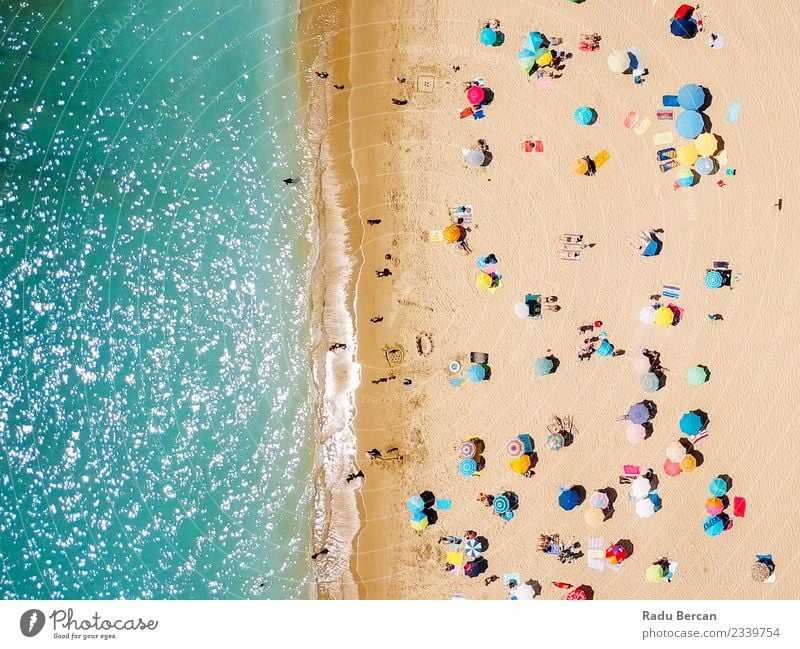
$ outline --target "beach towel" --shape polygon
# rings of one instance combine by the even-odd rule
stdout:
[[[676,286],[668,285],[663,285],[662,290],[662,296],[664,297],[678,299],[680,296],[680,288]]]
[[[633,130],[637,135],[641,136],[646,133],[646,132],[650,127],[652,123],[649,118],[644,118]]]
[[[462,205],[463,211],[456,214],[457,217],[462,219],[462,226],[469,226],[472,224],[474,211],[473,206],[469,204]]]
[[[536,85],[537,89],[542,90],[554,90],[555,86],[554,82],[548,78],[541,78],[536,81]]]
[[[678,567],[678,563],[671,560],[668,564],[668,568],[665,573],[664,577],[669,583],[673,579]]]
[[[473,109],[470,107],[466,108],[460,112],[460,118],[463,119],[473,115]]]
[[[603,571],[606,566],[605,555],[605,543],[603,537],[590,537],[587,542],[587,562],[590,569]]]
[[[447,499],[438,499],[436,502],[436,508],[442,511],[446,511],[451,509],[451,500]]]
[[[600,169],[610,158],[610,153],[604,149],[597,153],[594,159],[595,167],[596,169]]]
[[[464,559],[464,553],[451,551],[446,553],[446,562],[456,566],[462,566]]]
[[[695,436],[692,440],[692,444],[695,445],[700,441],[710,436],[708,432],[703,432]]]
[[[534,151],[538,153],[544,152],[542,140],[540,139],[536,139],[533,144],[534,144]]]
[[[732,101],[729,105],[727,112],[727,120],[731,123],[736,123],[739,117],[741,109],[741,103],[738,101]]]
[[[662,98],[662,105],[666,107],[678,107],[680,106],[677,95],[663,95]]]
[[[652,140],[654,144],[659,146],[664,145],[672,144],[674,141],[674,134],[670,131],[658,133],[652,135]]]
[[[746,499],[742,497],[734,497],[733,504],[733,512],[735,517],[744,517],[746,512]]]
[[[623,465],[623,473],[626,475],[640,475],[640,467],[636,465]]]
[[[503,581],[505,585],[508,585],[510,581],[515,581],[518,585],[522,583],[521,574],[517,572],[511,573],[503,573]]]
[[[450,378],[450,383],[453,387],[458,388],[462,387],[463,386],[465,382],[463,378]]]
[[[640,118],[639,114],[633,111],[630,111],[623,122],[624,127],[629,129],[636,125]]]
[[[473,113],[473,119],[477,120],[478,119],[483,119],[485,116],[483,109],[481,109],[474,112]]]
[[[658,110],[656,113],[656,118],[660,120],[672,120],[674,117],[674,111],[670,109],[665,109],[663,110]]]
[[[444,242],[443,230],[430,230],[428,236],[428,240],[431,242]]]

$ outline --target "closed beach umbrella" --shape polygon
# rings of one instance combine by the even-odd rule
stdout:
[[[505,453],[509,458],[514,459],[521,457],[524,453],[524,447],[523,442],[517,438],[509,439],[505,446]]]
[[[514,313],[518,318],[523,319],[530,317],[530,308],[526,303],[522,302],[518,302],[514,304]]]
[[[564,445],[564,437],[559,433],[553,433],[548,436],[546,443],[547,447],[551,450],[557,450],[561,449]]]
[[[700,86],[696,84],[686,84],[679,89],[678,96],[678,102],[681,108],[689,110],[698,110],[702,107],[706,100],[706,94],[704,89]]]
[[[547,47],[542,47],[537,50],[535,54],[535,64],[541,67],[545,67],[551,64],[553,59],[552,53]]]
[[[483,28],[480,33],[480,41],[483,45],[487,46],[491,46],[495,44],[497,40],[497,35],[496,31],[489,28]]]
[[[462,240],[466,234],[465,230],[461,227],[452,223],[443,230],[443,236],[446,242],[451,243],[455,243]]]
[[[420,512],[425,508],[425,503],[421,496],[416,495],[411,497],[407,501],[407,508],[411,513],[415,513]]]
[[[642,443],[645,439],[646,435],[646,430],[643,425],[629,423],[625,431],[625,437],[630,444],[635,445]]]
[[[484,380],[486,376],[486,370],[484,366],[479,364],[473,364],[468,368],[466,376],[469,381],[475,383],[480,382]]]
[[[546,40],[544,35],[541,32],[535,31],[529,33],[523,45],[523,48],[532,52],[535,52],[541,48],[544,44]]]
[[[721,497],[726,494],[728,490],[728,486],[725,480],[721,477],[717,477],[710,482],[709,487],[709,491],[713,496],[717,497]]]
[[[467,99],[471,105],[477,105],[481,104],[484,100],[485,96],[485,92],[483,87],[477,85],[473,85],[468,88],[467,93]]]
[[[631,484],[630,489],[630,494],[637,500],[646,498],[651,490],[651,486],[650,481],[642,476],[635,479]]]
[[[697,137],[694,144],[699,155],[704,156],[713,156],[717,151],[719,146],[717,136],[711,133],[703,133]]]
[[[579,124],[584,125],[588,125],[592,123],[594,119],[594,110],[586,106],[581,106],[575,110],[574,115],[574,120]]]
[[[589,163],[584,157],[575,161],[572,166],[572,170],[577,174],[582,175],[586,175],[589,171]]]
[[[589,504],[593,507],[603,510],[609,506],[609,499],[607,494],[603,492],[597,491],[592,494],[589,500]]]
[[[590,507],[585,510],[584,517],[586,523],[592,527],[596,527],[603,523],[605,519],[605,514],[601,509]]]
[[[655,312],[654,322],[657,326],[667,328],[673,324],[675,317],[674,312],[668,307],[660,307]]]
[[[472,477],[477,470],[477,462],[472,458],[464,458],[459,464],[459,472],[461,476],[466,477]]]
[[[640,353],[633,356],[631,361],[634,371],[640,374],[644,374],[649,373],[652,365],[650,360],[644,353]]]
[[[670,28],[671,33],[675,36],[687,39],[693,38],[697,33],[697,25],[693,20],[687,19],[677,19],[672,21]]]
[[[465,440],[460,443],[459,448],[459,453],[462,458],[474,458],[477,450],[476,445],[473,441],[469,440]]]
[[[480,289],[487,290],[491,288],[494,280],[492,276],[488,274],[484,273],[479,273],[476,277],[476,286]]]
[[[679,422],[680,431],[688,436],[696,435],[703,429],[703,423],[700,415],[695,411],[684,413]]]
[[[695,365],[687,371],[687,379],[690,384],[694,386],[698,386],[704,383],[708,380],[708,373],[705,367]]]
[[[704,532],[710,536],[717,536],[724,530],[725,522],[723,518],[718,515],[714,515],[707,518],[704,523]]]
[[[635,513],[641,518],[648,518],[652,516],[655,512],[655,506],[653,502],[648,498],[643,498],[636,503],[635,508]]]
[[[503,514],[510,511],[511,505],[509,500],[507,496],[503,495],[499,495],[494,498],[493,505],[494,511],[500,514]]]
[[[650,418],[650,411],[646,404],[640,402],[631,406],[628,412],[628,419],[631,423],[638,424],[645,424]]]
[[[716,497],[712,497],[707,499],[705,507],[708,514],[713,515],[717,515],[723,512],[724,506],[723,502],[720,498]]]
[[[688,187],[693,185],[695,181],[695,175],[691,169],[687,167],[681,167],[676,173],[675,180],[678,185],[684,187]]]
[[[559,505],[563,510],[568,511],[574,509],[578,505],[579,497],[577,492],[571,489],[562,489],[558,501]]]
[[[678,148],[676,158],[679,164],[688,167],[693,165],[698,158],[698,151],[693,143],[687,143]]]
[[[607,340],[603,340],[595,352],[599,355],[597,356],[605,357],[610,356],[614,350],[614,346]]]
[[[641,309],[639,313],[639,318],[642,323],[647,325],[651,325],[655,323],[656,313],[656,309],[651,306],[648,306]]]
[[[657,564],[653,564],[646,569],[645,576],[647,582],[652,583],[659,583],[663,580],[664,576],[664,571],[662,567]]]
[[[702,115],[698,111],[692,110],[684,110],[677,118],[675,123],[678,134],[682,137],[688,139],[694,139],[701,134],[705,125]]]
[[[711,289],[717,289],[721,287],[724,282],[723,277],[721,273],[715,270],[711,270],[706,273],[704,281],[705,286]]]
[[[485,160],[484,152],[478,149],[470,149],[466,155],[466,159],[467,163],[470,167],[479,167],[484,164]]]
[[[701,175],[709,175],[713,173],[716,168],[716,164],[712,158],[705,156],[698,158],[694,166],[695,170]]]
[[[466,541],[464,548],[464,553],[468,558],[473,559],[478,557],[482,553],[483,549],[481,542],[476,539],[471,539]]]
[[[641,377],[640,381],[640,385],[642,389],[646,392],[650,393],[658,391],[660,387],[660,379],[655,373],[649,372]]]
[[[669,459],[666,459],[663,466],[664,471],[668,476],[673,477],[679,475],[682,471],[680,467],[680,464]]]
[[[553,372],[554,366],[553,360],[548,357],[539,357],[534,363],[534,370],[536,374],[540,376],[544,376],[549,374]]]
[[[686,450],[684,446],[678,441],[674,441],[669,444],[666,450],[666,456],[670,461],[678,463],[683,460],[686,455]]]
[[[619,73],[626,73],[631,67],[630,56],[625,50],[616,50],[611,52],[608,58],[608,65],[612,72]]]
[[[697,462],[695,457],[691,454],[687,454],[680,463],[680,467],[683,472],[690,472],[694,470],[697,466]]]
[[[531,460],[529,455],[522,455],[522,456],[509,462],[510,468],[516,473],[523,475],[528,471],[531,465]]]

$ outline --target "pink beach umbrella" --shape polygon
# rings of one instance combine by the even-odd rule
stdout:
[[[609,506],[609,499],[607,495],[603,492],[597,491],[590,497],[589,504],[593,507],[603,510]]]
[[[627,440],[630,444],[635,445],[642,443],[645,439],[646,433],[644,426],[637,424],[631,424],[626,427],[625,434]]]
[[[682,471],[680,464],[669,459],[667,459],[663,465],[664,471],[668,476],[673,477],[679,475]]]
[[[470,104],[475,105],[480,105],[483,101],[485,97],[485,91],[481,86],[471,85],[467,91],[467,98]]]

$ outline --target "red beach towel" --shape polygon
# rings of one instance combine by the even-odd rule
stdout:
[[[734,497],[733,506],[734,517],[744,517],[746,510],[746,502],[745,498],[736,496],[738,497]]]

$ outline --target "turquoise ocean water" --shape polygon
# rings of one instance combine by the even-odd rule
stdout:
[[[308,596],[311,588],[308,566],[313,459],[307,349],[306,283],[308,210],[300,188],[284,186],[282,178],[300,172],[295,36],[297,0],[65,0],[54,4],[7,0],[0,5],[0,378],[0,592],[4,598],[283,598]]]

